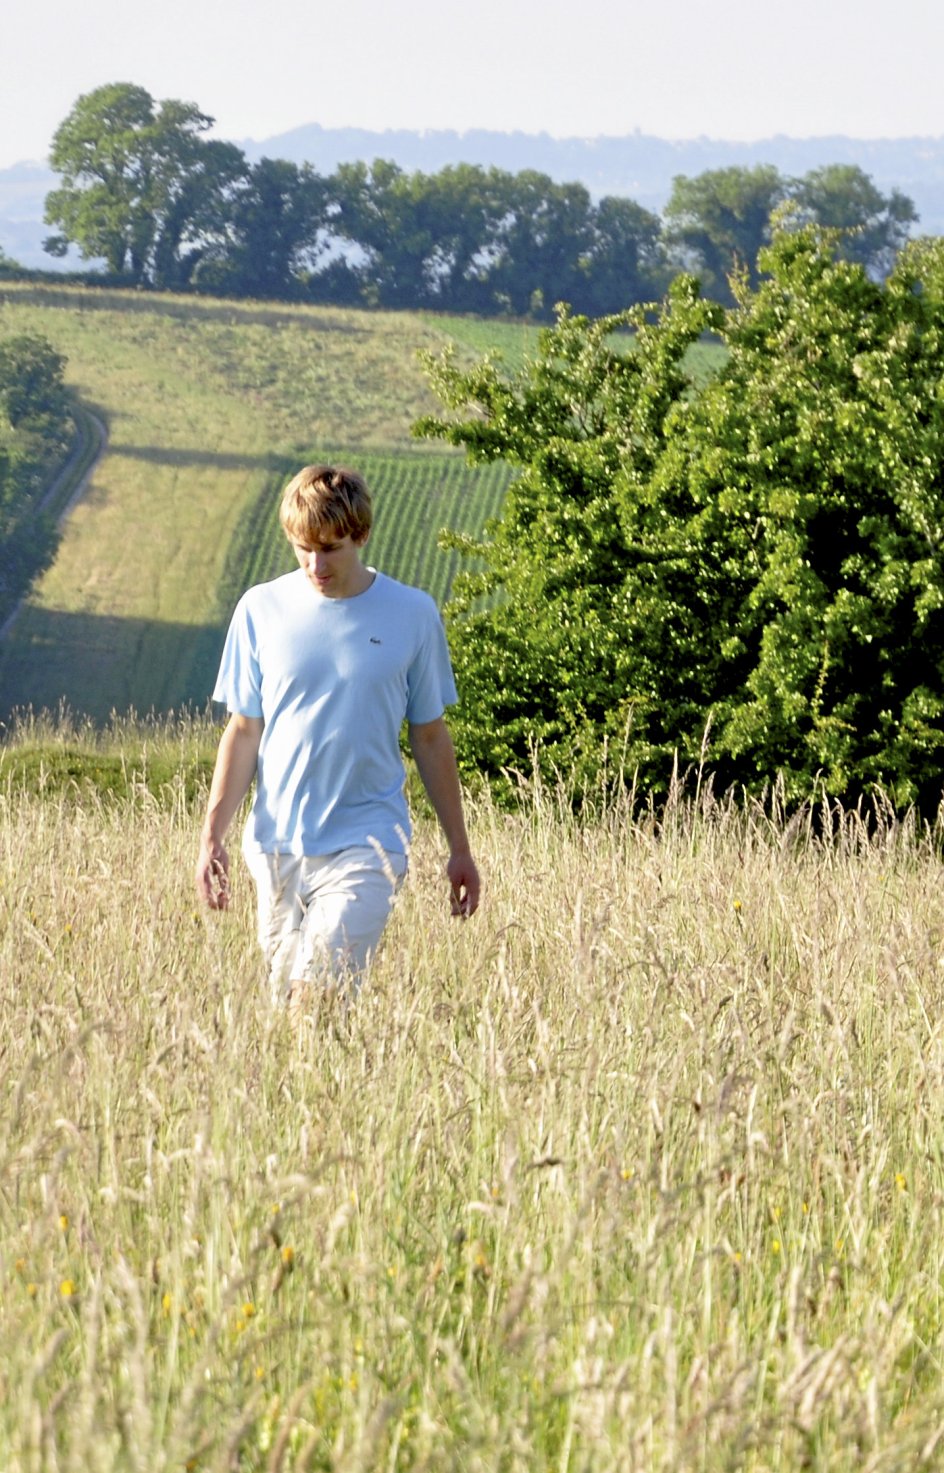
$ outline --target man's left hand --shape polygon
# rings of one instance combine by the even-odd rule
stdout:
[[[447,864],[447,874],[450,882],[452,915],[466,917],[471,915],[478,909],[481,887],[481,883],[478,871],[471,854],[460,854],[451,856]]]

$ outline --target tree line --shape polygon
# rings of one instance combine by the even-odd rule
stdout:
[[[592,316],[660,297],[680,268],[697,273],[707,294],[730,303],[730,274],[744,269],[755,284],[758,252],[769,238],[771,215],[788,205],[797,226],[810,222],[842,231],[836,248],[878,280],[888,273],[916,217],[912,202],[896,190],[885,196],[860,168],[834,164],[790,180],[772,166],[722,169],[676,179],[663,219],[628,198],[608,196],[594,202],[580,183],[558,183],[542,173],[457,164],[431,174],[404,171],[391,161],[347,162],[325,177],[309,165],[267,158],[251,164],[236,145],[206,137],[214,121],[190,102],[156,100],[140,85],[108,84],[80,97],[54,135],[49,160],[61,183],[46,199],[47,251],[60,257],[74,244],[86,260],[104,260],[109,276],[137,287],[467,313],[549,316],[558,300]]]
[[[52,468],[63,459],[74,430],[63,377],[66,360],[42,336],[23,333],[0,341],[0,623],[27,591],[33,579],[52,562],[59,541],[55,517],[38,509]]]

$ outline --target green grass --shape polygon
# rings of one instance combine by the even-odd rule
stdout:
[[[489,353],[499,353],[507,370],[516,371],[523,367],[526,360],[535,355],[541,328],[536,324],[520,321],[426,314],[425,321],[459,347],[465,357],[473,361]]]
[[[940,1125],[944,1102],[944,890],[940,844],[907,822],[868,833],[854,813],[822,825],[675,796],[662,816],[622,807],[578,823],[555,792],[532,792],[517,815],[470,803],[470,827],[485,879],[485,904],[469,924],[449,922],[439,837],[420,822],[408,881],[363,997],[347,1016],[315,1012],[297,1035],[263,1000],[246,877],[237,867],[233,910],[222,916],[197,911],[190,891],[197,819],[184,802],[157,799],[141,784],[120,799],[81,785],[65,793],[12,790],[0,770],[0,1006],[4,1091],[0,1123],[0,1466],[11,1469],[166,1470],[504,1469],[509,1473],[788,1473],[937,1468],[944,1422],[944,1161]],[[109,748],[135,769],[143,751],[130,729]]]
[[[101,727],[60,712],[55,718],[48,713],[24,716],[5,731],[0,746],[0,789],[8,795],[30,795],[45,802],[125,802],[147,798],[162,806],[182,804],[191,810],[205,795],[213,769],[220,730],[203,718],[195,720],[189,716],[142,720],[132,712]]]

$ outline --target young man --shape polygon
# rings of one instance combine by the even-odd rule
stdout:
[[[274,995],[295,1004],[310,985],[357,985],[376,948],[406,868],[410,829],[399,740],[403,719],[419,773],[446,836],[453,915],[471,915],[478,906],[480,883],[466,832],[454,751],[442,710],[457,699],[441,620],[431,597],[368,568],[361,560],[373,514],[364,479],[352,472],[321,465],[306,467],[285,487],[280,520],[299,562],[298,570],[246,591],[233,614],[213,698],[226,704],[231,715],[220,742],[196,870],[197,891],[212,909],[225,909],[230,897],[230,864],[224,837],[254,779],[257,786],[242,848],[257,887],[259,934]]]

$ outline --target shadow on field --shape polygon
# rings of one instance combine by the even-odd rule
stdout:
[[[272,470],[281,464],[270,456],[262,455],[257,456],[222,452],[214,452],[191,448],[172,448],[165,446],[141,446],[112,441],[109,447],[113,454],[158,464],[181,466],[215,466],[223,469],[242,470]]]
[[[0,645],[0,720],[6,723],[17,708],[56,711],[65,705],[76,714],[104,724],[113,712],[164,713],[189,705],[205,709],[215,678],[229,614],[228,609],[218,625],[192,625],[59,612],[27,606]]]

